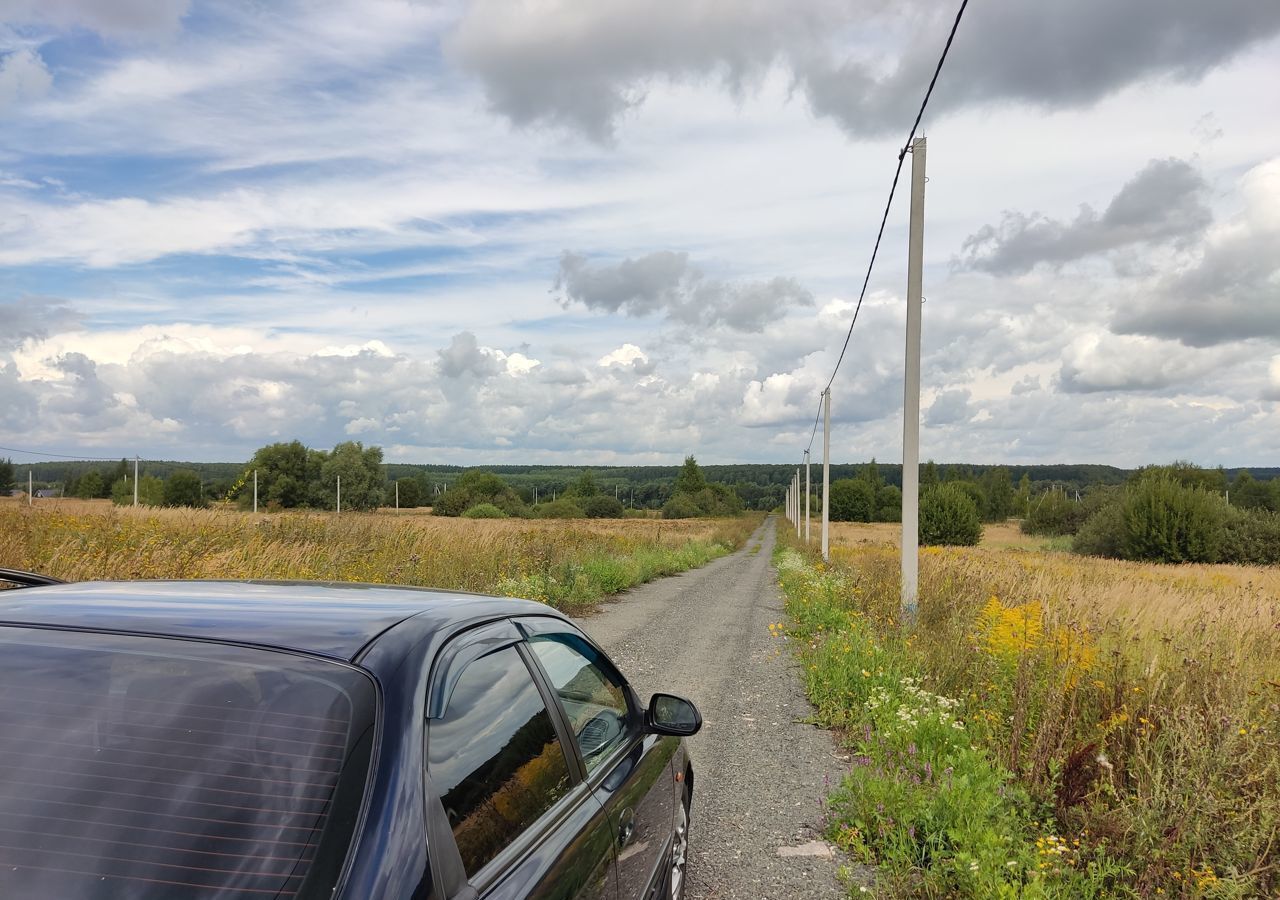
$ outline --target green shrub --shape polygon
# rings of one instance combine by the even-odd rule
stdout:
[[[1039,498],[1031,501],[1031,505],[1026,517],[1021,524],[1021,529],[1025,534],[1038,535],[1062,535],[1072,533],[1073,504],[1064,491],[1055,489],[1047,492]]]
[[[534,515],[538,518],[563,519],[580,518],[586,517],[584,510],[570,499],[562,498],[541,504],[534,508]]]
[[[467,509],[462,513],[462,517],[472,519],[493,519],[508,518],[507,513],[491,503],[481,503]]]
[[[1122,558],[1125,536],[1125,519],[1122,498],[1116,497],[1096,510],[1083,524],[1072,539],[1071,548],[1073,552],[1083,555],[1116,558]]]
[[[882,522],[900,522],[902,511],[902,496],[901,491],[898,487],[888,484],[879,486],[876,490],[876,507],[875,520]]]
[[[456,516],[476,505],[484,503],[492,504],[508,515],[524,515],[525,505],[516,492],[500,477],[492,473],[478,470],[470,470],[463,474],[456,484],[435,500],[432,510],[433,515]]]
[[[622,503],[612,496],[604,495],[597,495],[586,499],[582,505],[583,511],[588,518],[622,518],[624,513]]]
[[[1280,565],[1280,513],[1267,512],[1257,509],[1241,510],[1232,508],[1224,520],[1224,538],[1220,561],[1226,563],[1261,565]]]
[[[829,518],[833,521],[853,521],[868,522],[872,520],[876,511],[875,486],[865,479],[841,479],[832,483],[829,505]]]
[[[1228,508],[1222,498],[1199,487],[1189,487],[1162,472],[1141,479],[1126,490],[1123,503],[1124,533],[1122,556],[1127,559],[1166,562],[1215,562],[1220,559],[1226,535],[1225,523]]]
[[[919,544],[924,545],[977,545],[982,537],[982,528],[977,507],[973,500],[965,490],[952,483],[947,483],[928,489],[921,498],[919,518]]]
[[[677,493],[666,502],[662,509],[662,518],[667,519],[674,519],[695,518],[704,514],[691,494],[683,493]]]
[[[200,508],[206,505],[203,493],[201,480],[197,473],[188,469],[179,469],[171,474],[164,484],[163,491],[164,506],[175,507],[183,506]]]

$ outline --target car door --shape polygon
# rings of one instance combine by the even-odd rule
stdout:
[[[488,898],[492,900],[616,900],[616,876],[612,823],[583,776],[558,711],[553,716],[545,685],[533,675],[537,666],[510,621],[475,630],[447,646],[433,678],[426,737],[429,846],[438,876],[437,893],[446,898]]]
[[[659,893],[667,875],[666,864],[678,800],[671,761],[680,741],[644,733],[642,712],[625,680],[600,649],[565,621],[548,617],[528,617],[518,621],[539,664],[553,688],[594,795],[609,814],[617,849],[619,900],[644,900]]]

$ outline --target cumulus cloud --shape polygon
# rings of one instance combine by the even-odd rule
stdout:
[[[25,298],[16,301],[0,302],[0,352],[13,351],[29,340],[40,340],[50,335],[76,327],[82,321],[82,316],[68,305],[58,300],[49,298]]]
[[[616,264],[592,264],[582,255],[567,251],[562,254],[553,290],[562,292],[565,303],[579,303],[595,311],[641,317],[663,312],[670,318],[688,325],[725,326],[739,331],[757,332],[795,307],[812,306],[813,295],[792,278],[777,277],[766,281],[735,283],[708,278],[682,253],[659,251],[637,259],[628,258]]]
[[[152,37],[170,34],[177,30],[190,5],[190,0],[0,0],[0,23],[22,25],[45,25],[59,28],[82,27],[112,38]]]
[[[832,118],[851,134],[864,136],[905,131],[904,110],[917,106],[954,13],[952,7],[925,0],[896,4],[820,0],[787,5],[760,0],[729,4],[706,0],[602,0],[588,4],[563,0],[481,0],[471,5],[449,43],[455,60],[482,79],[492,107],[520,126],[538,122],[573,127],[598,140],[608,140],[619,118],[639,103],[655,78],[681,82],[720,76],[734,92],[777,62],[788,66],[815,113]],[[996,0],[971,9],[949,58],[947,75],[931,106],[933,112],[1011,101],[1052,108],[1088,105],[1132,83],[1155,79],[1196,80],[1243,49],[1280,32],[1280,6],[1258,0],[1225,0],[1211,5],[1195,0],[1084,0],[1070,6]],[[852,47],[858,29],[894,36],[904,49],[892,63]]]
[[[502,369],[496,355],[486,348],[481,348],[476,337],[472,332],[462,332],[453,337],[448,347],[438,351],[440,373],[447,378],[458,378],[468,374],[483,379],[496,374]]]
[[[1254,168],[1242,178],[1238,192],[1246,207],[1238,216],[1210,231],[1194,263],[1161,279],[1150,296],[1116,312],[1113,327],[1117,332],[1170,338],[1199,347],[1252,338],[1280,339],[1280,156]]]
[[[1149,391],[1187,384],[1213,371],[1224,360],[1220,353],[1191,349],[1176,343],[1157,339],[1101,333],[1086,335],[1073,342],[1060,369],[1058,382],[1062,390],[1071,393]]]
[[[1264,399],[1276,401],[1280,401],[1280,354],[1272,358],[1269,369],[1269,382],[1264,390],[1263,395]]]
[[[39,54],[34,50],[28,48],[14,51],[4,56],[0,56],[0,112],[27,101],[38,99],[46,95],[52,86],[52,76]]]
[[[924,424],[934,427],[959,424],[968,420],[975,414],[970,406],[971,392],[966,389],[953,389],[940,392],[925,413]]]
[[[961,265],[968,268],[999,274],[1022,274],[1041,263],[1057,266],[1095,254],[1104,253],[1137,244],[1184,241],[1200,234],[1213,220],[1207,204],[1208,186],[1199,172],[1186,161],[1172,158],[1152,160],[1124,185],[1101,214],[1084,204],[1074,220],[1067,222],[1032,214],[1006,212],[998,226],[988,225],[963,240]]]

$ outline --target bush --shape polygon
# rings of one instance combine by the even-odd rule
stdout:
[[[1072,551],[1078,554],[1103,557],[1122,558],[1125,534],[1124,506],[1121,498],[1117,497],[1094,512],[1079,529],[1072,541]]]
[[[667,519],[677,519],[700,517],[703,513],[692,496],[685,493],[677,493],[662,506],[662,518]]]
[[[467,509],[462,513],[462,517],[472,519],[494,519],[507,518],[508,514],[491,503],[481,503]]]
[[[622,503],[614,497],[605,495],[598,495],[588,498],[581,507],[587,518],[622,518],[624,513]]]
[[[901,491],[898,487],[891,485],[880,485],[876,490],[876,507],[875,520],[882,522],[900,522],[902,513],[902,496]]]
[[[539,518],[561,519],[582,518],[586,516],[584,510],[570,499],[562,498],[536,506],[533,511],[535,516]]]
[[[1216,562],[1221,556],[1226,534],[1225,523],[1228,508],[1221,498],[1198,487],[1189,487],[1162,472],[1141,479],[1126,491],[1123,502],[1124,536],[1121,553],[1125,559],[1167,562]]]
[[[164,505],[170,507],[202,507],[206,505],[203,495],[202,485],[199,475],[194,471],[187,469],[179,469],[171,474],[164,484],[163,493]]]
[[[1220,562],[1259,565],[1280,565],[1280,514],[1255,509],[1241,510],[1232,508],[1224,520],[1225,539],[1222,548]]]
[[[524,515],[525,505],[516,492],[500,477],[492,473],[476,470],[469,470],[462,475],[453,487],[436,499],[432,509],[433,515],[456,516],[479,504],[492,504],[508,515]]]
[[[1075,530],[1072,523],[1073,503],[1067,496],[1065,492],[1054,489],[1031,502],[1031,507],[1021,525],[1021,529],[1025,534],[1054,536],[1070,534]]]
[[[870,522],[874,516],[876,504],[875,486],[863,479],[841,479],[832,483],[829,505],[829,518],[833,521],[851,521]]]
[[[982,535],[982,527],[977,507],[967,491],[955,484],[948,483],[931,488],[921,498],[919,521],[919,544],[924,545],[978,545]]]

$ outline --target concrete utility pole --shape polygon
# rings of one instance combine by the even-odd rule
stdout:
[[[824,561],[829,561],[829,497],[830,475],[830,387],[824,391],[823,398],[824,421],[823,432],[823,478],[822,501],[821,545],[821,553]]]
[[[134,478],[133,503],[134,508],[138,506],[139,498],[139,484],[138,480],[139,476],[139,458],[135,455]]]
[[[399,506],[399,500],[398,481],[394,482],[395,490],[395,508],[398,512]]]
[[[810,493],[811,495],[810,451],[806,450],[804,454],[805,466],[805,488],[804,511],[804,539],[807,546],[810,542],[810,510],[811,506]]]
[[[901,558],[902,578],[901,604],[904,617],[914,616],[917,606],[918,588],[919,500],[919,447],[920,361],[921,335],[926,142],[923,137],[912,141],[912,172],[910,213],[904,390],[903,455],[903,504]]]
[[[258,511],[258,472],[255,468],[253,471],[253,511],[256,515]]]
[[[28,505],[33,506],[33,471],[29,468],[28,489]]]
[[[796,512],[795,527],[797,539],[801,536],[801,521],[799,505],[800,505],[800,471],[797,467],[794,477],[794,481],[796,498]]]
[[[337,478],[336,512],[339,516],[341,511],[341,479],[339,474]]]

